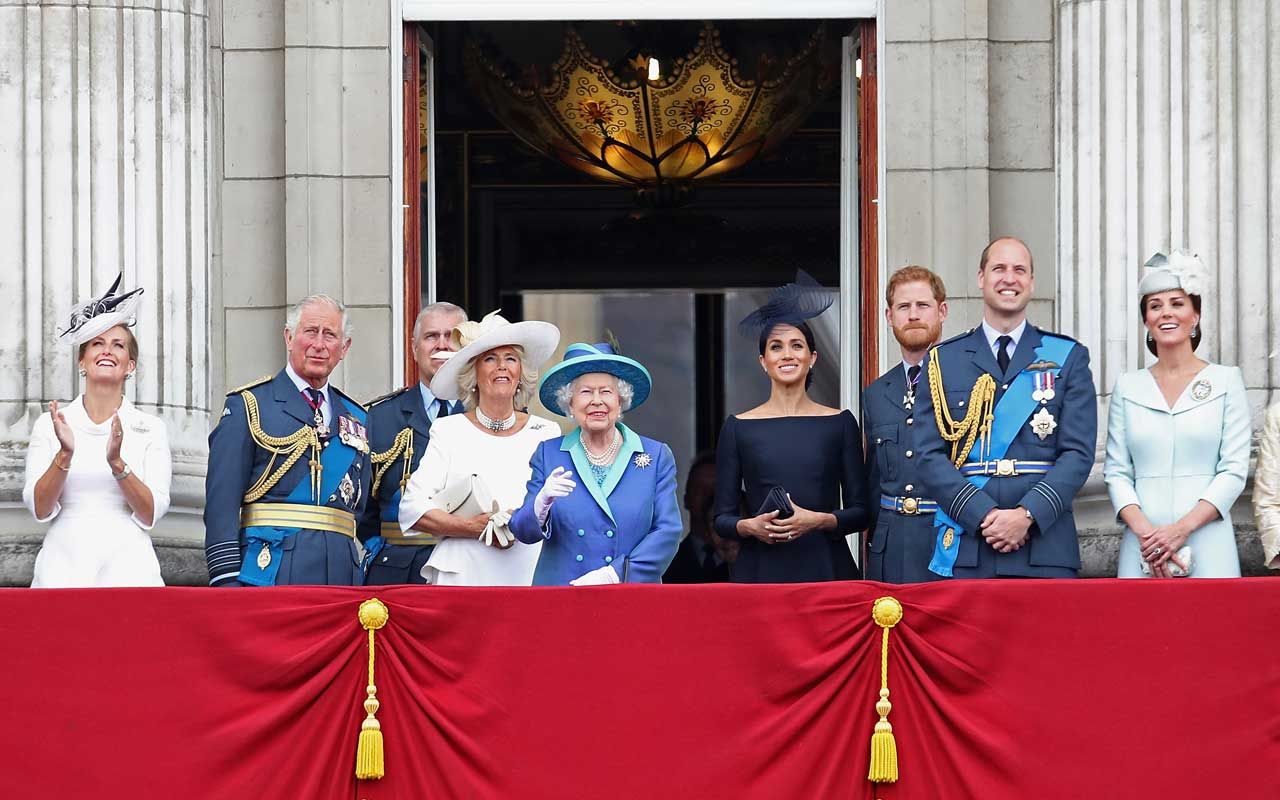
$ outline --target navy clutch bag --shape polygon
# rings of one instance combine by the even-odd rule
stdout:
[[[779,511],[776,519],[785,519],[790,517],[794,514],[794,510],[785,490],[782,486],[774,486],[769,491],[755,517],[775,511]]]

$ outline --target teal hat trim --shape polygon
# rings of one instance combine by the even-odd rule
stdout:
[[[568,346],[562,361],[546,371],[541,379],[539,389],[539,399],[548,411],[563,416],[567,416],[556,404],[556,394],[559,389],[582,375],[593,373],[606,373],[628,382],[633,388],[632,411],[648,399],[652,386],[652,380],[647,368],[633,359],[616,354],[611,346],[605,343],[592,344],[575,343]]]

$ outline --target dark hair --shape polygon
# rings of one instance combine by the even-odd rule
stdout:
[[[139,350],[136,338],[128,326],[122,325],[114,327],[123,327],[126,334],[126,345],[130,360],[138,361]],[[95,339],[105,334],[106,330],[102,333],[79,345],[77,353],[77,362],[82,359],[89,344]]]
[[[989,251],[998,243],[1005,241],[1017,242],[1028,252],[1028,267],[1033,275],[1034,273],[1034,260],[1029,247],[1025,242],[1018,238],[1013,236],[1001,236],[992,240],[983,250],[980,256],[979,272],[984,271],[989,257]]]
[[[1202,316],[1201,310],[1202,304],[1201,295],[1186,293],[1196,314]],[[1197,349],[1203,337],[1202,331],[1199,324],[1197,324],[1191,337],[1191,344],[1193,352]],[[1145,337],[1146,347],[1152,355],[1159,356],[1154,339],[1148,331]],[[1148,301],[1152,294],[1142,296],[1140,300],[1140,312],[1144,327],[1146,317]]]
[[[777,327],[785,325],[795,328],[801,332],[810,351],[816,353],[816,349],[814,335],[809,325],[804,321],[790,322],[780,321],[762,329],[759,338],[759,353],[762,357],[765,353],[770,336]],[[813,374],[811,369],[806,376],[805,388],[809,389],[813,381]]]

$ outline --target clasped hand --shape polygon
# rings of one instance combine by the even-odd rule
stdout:
[[[991,509],[981,523],[980,532],[984,538],[997,552],[1006,553],[1020,549],[1028,538],[1031,521],[1022,508],[1006,509]]]
[[[1178,550],[1183,547],[1189,537],[1190,533],[1180,521],[1169,525],[1153,526],[1148,523],[1139,530],[1135,529],[1134,533],[1138,536],[1143,559],[1151,565],[1152,574],[1157,577],[1173,577],[1169,564],[1170,560],[1185,571],[1188,567],[1177,556]]]
[[[738,532],[768,544],[773,544],[791,541],[810,532],[828,527],[832,515],[806,509],[796,503],[788,493],[788,497],[793,509],[793,514],[785,519],[778,519],[779,511],[772,511],[758,516],[742,519],[739,525]]]

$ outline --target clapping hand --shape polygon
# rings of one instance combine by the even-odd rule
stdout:
[[[73,454],[75,446],[73,431],[67,422],[63,413],[59,408],[57,401],[52,401],[49,407],[54,431],[62,451],[69,457]]]
[[[113,414],[110,432],[106,450],[106,459],[114,472],[120,472],[123,468],[123,463],[120,458],[120,453],[123,435],[122,425],[117,414]]]

